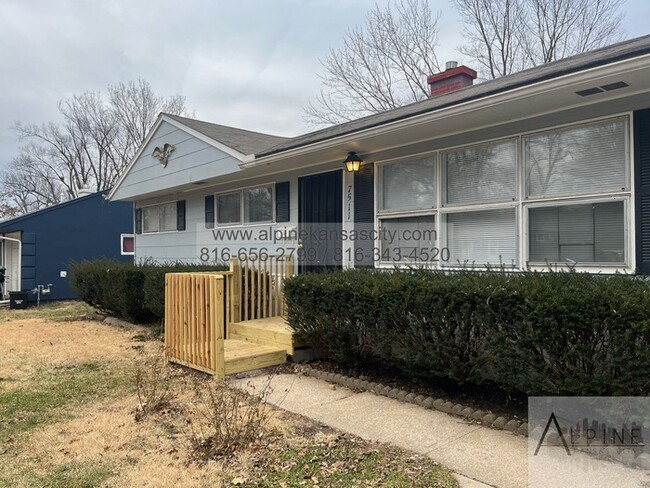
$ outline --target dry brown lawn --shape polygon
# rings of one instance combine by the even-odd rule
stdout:
[[[125,329],[85,320],[65,320],[66,314],[58,310],[56,319],[47,315],[13,316],[7,311],[0,312],[0,487],[119,487],[322,486],[423,486],[457,486],[450,473],[430,461],[395,449],[365,442],[280,410],[272,409],[270,418],[254,443],[230,456],[205,461],[193,448],[189,428],[196,398],[192,390],[198,384],[209,385],[210,379],[178,368],[169,369],[174,398],[167,406],[136,421],[135,414],[138,403],[134,382],[135,371],[146,359],[160,353],[161,345],[145,328]],[[72,304],[70,318],[75,318],[78,306]]]

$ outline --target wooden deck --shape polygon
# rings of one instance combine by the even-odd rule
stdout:
[[[264,261],[239,261],[236,257],[231,260],[230,270],[221,272],[167,273],[165,285],[165,339],[166,357],[171,361],[211,374],[220,380],[226,375],[285,363],[287,355],[293,355],[296,345],[292,332],[282,315],[284,311],[283,283],[285,278],[293,275],[293,261],[271,257]]]

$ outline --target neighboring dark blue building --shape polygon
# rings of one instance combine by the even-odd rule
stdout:
[[[30,292],[40,285],[51,286],[50,293],[42,295],[42,300],[57,300],[78,298],[70,283],[70,262],[103,257],[125,261],[133,261],[133,217],[132,204],[128,202],[110,202],[105,199],[105,191],[84,196],[0,223],[0,265],[6,269],[6,278],[3,288],[5,300],[9,291],[29,291],[30,300],[35,299],[37,294]]]

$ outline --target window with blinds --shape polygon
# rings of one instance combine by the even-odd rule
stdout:
[[[432,157],[405,162],[390,163],[380,166],[381,192],[380,209],[388,211],[393,210],[421,209],[435,207],[436,203],[435,182],[435,161]]]
[[[625,216],[624,201],[534,208],[529,209],[530,261],[534,263],[561,263],[565,264],[598,263],[625,263]]]
[[[439,252],[436,248],[437,237],[435,225],[435,214],[426,216],[391,218],[381,218],[380,224],[381,262],[413,262],[430,263],[440,258]]]
[[[241,194],[239,192],[217,195],[216,199],[217,213],[217,223],[221,225],[232,224],[237,224],[241,223]]]
[[[631,198],[630,180],[629,122],[627,116],[621,116],[482,143],[474,144],[408,160],[381,164],[378,168],[376,207],[379,228],[396,232],[399,237],[389,241],[383,235],[379,238],[383,263],[421,261],[422,250],[437,246],[448,259],[436,261],[438,266],[469,266],[479,268],[490,266],[524,267],[528,265],[547,268],[546,263],[577,265],[594,268],[600,265],[631,268],[631,257],[626,246],[629,238],[627,209]],[[440,241],[405,239],[404,232],[426,229],[440,231]]]
[[[515,196],[517,151],[516,140],[504,141],[474,146],[443,154],[442,159],[446,176],[445,201],[449,204],[467,204],[509,200],[513,200]]]
[[[177,206],[175,201],[171,203],[165,204],[159,206],[160,218],[160,231],[171,231],[177,229]]]
[[[450,213],[446,215],[447,246],[450,258],[448,265],[455,266],[470,266],[483,267],[487,265],[494,266],[502,265],[512,267],[517,266],[517,225],[515,208],[500,209],[455,213]]]
[[[177,202],[172,202],[158,205],[143,207],[142,209],[143,225],[143,232],[148,233],[170,231],[177,230]]]
[[[593,124],[550,131],[525,137],[523,142],[524,148],[526,184],[526,195],[530,198],[540,198],[556,196],[568,196],[609,191],[620,191],[626,189],[626,125],[624,119],[616,119]]]

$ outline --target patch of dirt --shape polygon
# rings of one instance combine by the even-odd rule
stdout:
[[[101,487],[225,487],[234,486],[274,488],[278,486],[332,486],[329,481],[339,476],[352,477],[364,462],[364,475],[374,480],[372,486],[380,486],[395,473],[406,476],[413,486],[430,488],[434,486],[456,487],[450,474],[430,461],[387,446],[366,442],[305,418],[267,405],[272,414],[252,445],[241,447],[237,454],[217,460],[203,461],[193,450],[191,435],[193,404],[196,400],[192,387],[213,381],[204,375],[179,368],[172,368],[175,397],[170,404],[138,421],[134,419],[139,400],[133,393],[117,398],[92,399],[67,408],[72,418],[27,429],[11,449],[0,454],[0,485],[26,487],[38,485],[67,486],[66,469],[90,470],[97,468],[108,470]],[[0,388],[13,393],[12,388],[30,388],[30,374],[42,368],[53,369],[90,363],[104,369],[118,364],[132,368],[149,355],[159,353],[162,343],[151,340],[147,328],[124,329],[90,321],[58,322],[42,319],[21,319],[0,324],[0,380]],[[430,483],[428,476],[433,472],[440,482]],[[335,486],[352,486],[339,483]]]
[[[81,363],[97,361],[128,361],[133,360],[144,352],[152,351],[162,345],[151,342],[138,342],[131,340],[136,336],[146,334],[148,329],[142,327],[127,330],[92,321],[53,322],[41,319],[28,319],[0,323],[0,379],[19,380],[26,378],[37,368],[49,368],[74,363]],[[3,385],[12,385],[14,381],[3,381]]]
[[[37,475],[43,476],[55,466],[71,463],[93,462],[114,466],[116,476],[111,477],[108,486],[128,486],[172,488],[179,486],[189,487],[221,486],[223,471],[221,463],[213,463],[203,466],[193,462],[189,456],[191,448],[186,437],[178,427],[184,416],[175,411],[161,412],[140,422],[134,422],[133,410],[138,401],[133,395],[119,400],[86,408],[77,418],[66,422],[51,425],[34,433],[29,439],[25,449],[13,461],[16,465],[33,466]]]

